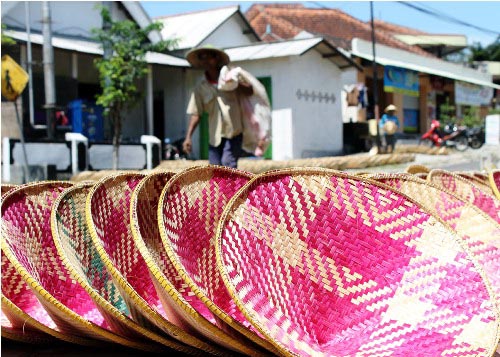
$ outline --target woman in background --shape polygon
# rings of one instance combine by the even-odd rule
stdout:
[[[379,130],[381,135],[383,139],[382,146],[384,147],[384,151],[391,154],[394,150],[396,140],[394,134],[398,131],[400,126],[399,121],[395,113],[397,109],[396,105],[391,104],[384,109],[385,113],[382,117],[379,123]]]

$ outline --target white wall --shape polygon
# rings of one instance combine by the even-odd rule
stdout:
[[[247,35],[243,34],[243,29],[247,27],[247,26],[237,13],[235,13],[225,22],[203,41],[201,44],[211,44],[222,48],[240,46],[244,46],[256,42],[254,35]]]
[[[341,72],[333,63],[324,58],[316,50],[311,50],[304,55],[291,57],[260,60],[249,62],[234,63],[248,70],[257,77],[272,76],[272,88],[273,110],[278,110],[290,108],[292,112],[293,124],[293,158],[333,155],[342,153],[342,123],[340,102],[341,80]],[[335,96],[335,101],[323,101],[302,98],[298,96],[298,91],[326,95]],[[273,132],[273,137],[282,134]]]

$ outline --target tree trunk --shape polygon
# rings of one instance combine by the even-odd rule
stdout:
[[[113,170],[118,170],[119,154],[119,149],[121,138],[121,117],[119,108],[113,112],[114,133],[113,140],[113,161],[112,166],[113,164]]]

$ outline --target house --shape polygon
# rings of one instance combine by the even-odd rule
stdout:
[[[103,27],[98,5],[110,6],[110,12],[115,20],[128,19],[134,21],[141,27],[147,26],[151,21],[139,2],[106,2],[92,1],[94,2],[49,2],[52,21],[52,44],[54,51],[54,70],[55,74],[56,106],[58,110],[68,110],[71,102],[77,99],[85,100],[87,105],[91,106],[100,90],[98,74],[93,61],[103,55],[101,45],[92,39],[91,29]],[[45,94],[43,70],[43,40],[41,18],[41,2],[10,2],[2,5],[2,22],[8,28],[4,33],[18,43],[13,46],[2,46],[2,54],[8,54],[24,67],[28,69],[28,46],[31,46],[32,89],[33,97],[30,99],[28,87],[22,94],[21,103],[25,134],[29,140],[45,136]],[[137,141],[141,134],[150,134],[163,138],[165,134],[165,117],[162,110],[166,107],[173,107],[183,97],[174,87],[174,83],[184,83],[182,71],[190,66],[184,59],[161,53],[148,53],[146,59],[151,70],[148,76],[138,83],[139,88],[143,88],[144,100],[124,117],[123,136],[125,141]],[[2,133],[10,132],[6,124],[16,121],[8,113],[9,103],[3,101],[2,112]],[[109,140],[112,135],[110,125],[104,120],[103,133],[97,140]],[[154,43],[162,38],[160,32],[152,32],[148,38]],[[182,110],[176,111],[172,109],[171,116],[181,115]],[[28,33],[27,19],[30,24]]]
[[[377,71],[374,73],[370,23],[363,22],[337,9],[312,9],[296,3],[259,4],[252,5],[246,13],[247,19],[264,41],[321,36],[333,45],[350,52],[353,58],[364,70],[351,69],[343,77],[343,84],[348,86],[357,83],[364,84],[368,90],[368,111],[361,110],[356,106],[358,120],[363,121],[376,116],[373,105],[375,92],[381,109],[391,103],[398,107],[398,117],[403,120],[403,131],[410,133],[424,132],[430,124],[430,120],[440,116],[439,107],[448,100],[457,104],[457,117],[471,106],[480,107],[484,116],[491,99],[494,88],[499,88],[497,84],[493,84],[491,75],[443,60],[438,57],[460,49],[464,47],[464,37],[457,35],[441,35],[429,34],[379,21],[375,22],[376,35],[375,58]],[[349,111],[343,110],[345,123]],[[429,45],[438,42],[438,46]]]
[[[273,107],[273,123],[272,152],[267,154],[267,158],[286,159],[343,154],[340,95],[343,72],[353,68],[361,69],[345,52],[320,37],[302,39],[282,40],[276,39],[272,42],[262,42],[241,12],[238,7],[229,6],[210,10],[155,18],[164,23],[163,36],[180,39],[177,52],[183,55],[191,48],[206,44],[211,44],[225,49],[231,59],[232,65],[241,66],[248,70],[264,83]],[[193,138],[193,152],[198,153],[200,158],[206,158],[207,154],[203,140],[207,135],[205,126],[200,125]],[[186,81],[188,88],[192,88],[202,75],[201,71],[191,70],[186,72]]]

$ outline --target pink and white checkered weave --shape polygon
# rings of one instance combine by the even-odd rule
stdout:
[[[217,237],[217,259],[225,284],[245,316],[286,355],[321,356],[412,356],[487,356],[493,353],[499,334],[499,317],[492,294],[478,265],[460,244],[460,239],[430,214],[400,193],[361,178],[327,170],[290,169],[265,174],[255,178],[231,200],[222,216]]]

